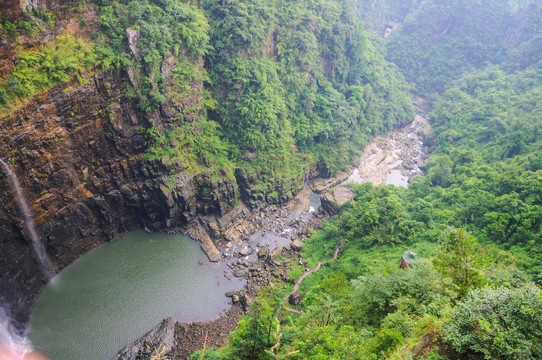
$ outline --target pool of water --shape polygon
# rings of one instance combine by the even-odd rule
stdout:
[[[210,263],[198,243],[183,235],[150,234],[140,230],[130,233],[115,242],[102,245],[81,258],[59,273],[40,295],[33,311],[29,327],[29,337],[34,347],[52,360],[110,360],[122,347],[143,335],[154,327],[165,317],[171,317],[179,321],[198,321],[211,320],[219,316],[229,305],[224,293],[230,290],[240,289],[245,281],[234,278],[228,281],[225,277],[226,266],[221,263]]]

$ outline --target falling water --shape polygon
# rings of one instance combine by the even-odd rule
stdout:
[[[47,279],[52,279],[52,273],[49,266],[50,262],[45,251],[45,249],[38,236],[33,224],[33,220],[23,195],[17,178],[11,167],[0,158],[0,163],[8,177],[12,186],[12,189],[17,201],[18,207],[23,217],[25,226],[30,237],[32,245],[34,249],[43,273]]]
[[[307,171],[305,173],[305,169],[303,169],[303,187],[304,189],[308,188],[309,184],[310,176],[311,169],[309,164]]]

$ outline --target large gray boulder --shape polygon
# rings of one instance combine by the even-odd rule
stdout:
[[[126,346],[117,353],[113,360],[149,360],[153,354],[158,351],[163,351],[163,354],[173,358],[175,339],[175,322],[169,318],[165,318],[160,324],[143,336],[132,343]]]

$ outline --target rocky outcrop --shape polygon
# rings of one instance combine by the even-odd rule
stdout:
[[[154,355],[161,354],[164,356],[170,356],[174,355],[175,335],[175,329],[176,323],[169,318],[166,318],[157,326],[142,337],[120,350],[113,360],[149,360]]]
[[[214,321],[203,322],[183,323],[174,322],[170,319],[165,319],[156,327],[147,334],[121,349],[113,360],[147,360],[151,359],[153,355],[162,354],[164,359],[166,355],[169,359],[186,359],[194,352],[202,349],[205,343],[207,348],[216,348],[224,346],[229,335],[235,328],[242,310],[240,305],[234,305]]]
[[[1,2],[0,15],[3,20],[13,21],[19,18],[29,5],[26,0],[4,0]]]
[[[347,203],[354,198],[355,194],[352,190],[346,187],[339,186],[332,191],[324,195],[321,200],[322,204],[322,208],[330,215],[333,215],[339,212],[340,209]]]
[[[303,177],[301,173],[296,177],[288,179],[289,178],[274,179],[275,183],[264,183],[262,179],[273,179],[273,177],[266,174],[253,172],[256,170],[240,169],[236,169],[235,176],[239,185],[240,193],[241,197],[244,202],[250,209],[255,210],[266,204],[284,204],[303,188],[300,179]]]
[[[191,238],[196,239],[200,242],[202,248],[208,257],[210,261],[214,262],[218,262],[221,258],[221,254],[220,252],[204,229],[198,223],[188,230],[188,233]]]

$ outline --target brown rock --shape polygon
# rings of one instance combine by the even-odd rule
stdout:
[[[270,259],[274,261],[274,260],[279,257],[281,253],[281,249],[280,247],[276,247],[271,251],[269,255],[270,255]]]
[[[301,301],[301,297],[299,293],[297,292],[291,293],[288,299],[289,304],[294,305],[299,305],[299,304]]]
[[[160,324],[150,331],[147,334],[121,349],[118,354],[114,358],[114,360],[130,360],[137,359],[140,353],[149,353],[152,351],[146,345],[150,344],[150,346],[153,350],[161,346],[166,349],[166,354],[169,354],[173,347],[175,342],[175,322],[169,318],[163,320]]]
[[[194,239],[199,241],[203,251],[205,252],[211,262],[216,262],[220,261],[221,256],[220,252],[204,229],[198,223],[188,230],[189,236]]]
[[[325,194],[321,199],[322,207],[328,214],[333,215],[337,213],[340,209],[344,205],[355,197],[355,193],[350,189],[342,186],[339,186],[331,192]]]
[[[139,37],[139,33],[136,29],[127,28],[126,31],[128,39],[128,43],[129,47],[133,54],[135,58],[139,58],[139,51],[137,48],[137,44]]]
[[[302,249],[303,247],[303,243],[296,239],[295,241],[291,243],[291,248],[296,251],[298,251]]]
[[[258,257],[259,259],[266,258],[269,254],[269,250],[268,248],[264,246],[265,247],[261,247],[258,252]]]

